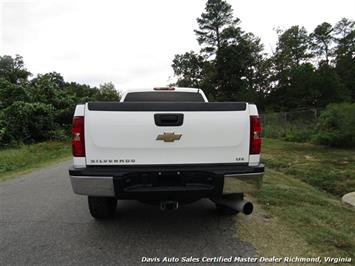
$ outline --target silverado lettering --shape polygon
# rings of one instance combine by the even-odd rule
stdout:
[[[135,159],[109,159],[105,160],[97,159],[92,159],[89,161],[93,164],[100,164],[111,163],[109,164],[114,163],[135,163]]]

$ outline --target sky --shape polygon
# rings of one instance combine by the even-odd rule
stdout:
[[[54,71],[61,73],[66,81],[73,81],[94,86],[111,81],[119,91],[131,88],[163,86],[175,81],[171,66],[174,55],[193,50],[199,52],[199,47],[193,30],[198,28],[196,20],[204,10],[206,0],[122,0],[110,1],[24,0],[20,1],[0,0],[0,55],[12,55],[19,54],[24,57],[25,65],[34,75]],[[235,16],[241,19],[241,26],[244,31],[252,32],[262,40],[266,52],[272,52],[276,45],[277,37],[274,28],[286,29],[294,24],[304,26],[310,33],[318,25],[325,21],[333,24],[343,18],[355,19],[355,0],[299,0],[295,1],[275,0],[228,0],[234,11]]]

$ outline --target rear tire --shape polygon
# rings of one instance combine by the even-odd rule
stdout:
[[[89,196],[88,198],[88,202],[90,213],[94,218],[100,220],[104,219],[113,218],[114,216],[117,204],[117,199],[112,197],[103,197]]]
[[[224,215],[235,215],[239,213],[240,212],[236,210],[227,206],[220,204],[216,203],[216,208],[218,212]]]

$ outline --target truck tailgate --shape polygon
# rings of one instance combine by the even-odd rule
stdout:
[[[179,164],[236,163],[247,163],[249,158],[250,119],[247,103],[139,103],[128,102],[124,103],[88,103],[85,107],[85,138],[86,160],[87,165],[124,165]],[[182,124],[170,126],[164,125],[158,126],[154,115],[169,117],[169,113],[183,118]]]

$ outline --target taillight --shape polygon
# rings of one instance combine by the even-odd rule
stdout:
[[[261,126],[260,121],[258,116],[250,116],[250,154],[260,154],[261,146]]]
[[[84,117],[82,116],[76,116],[73,118],[72,129],[72,153],[74,157],[85,157],[85,149],[84,130]]]

